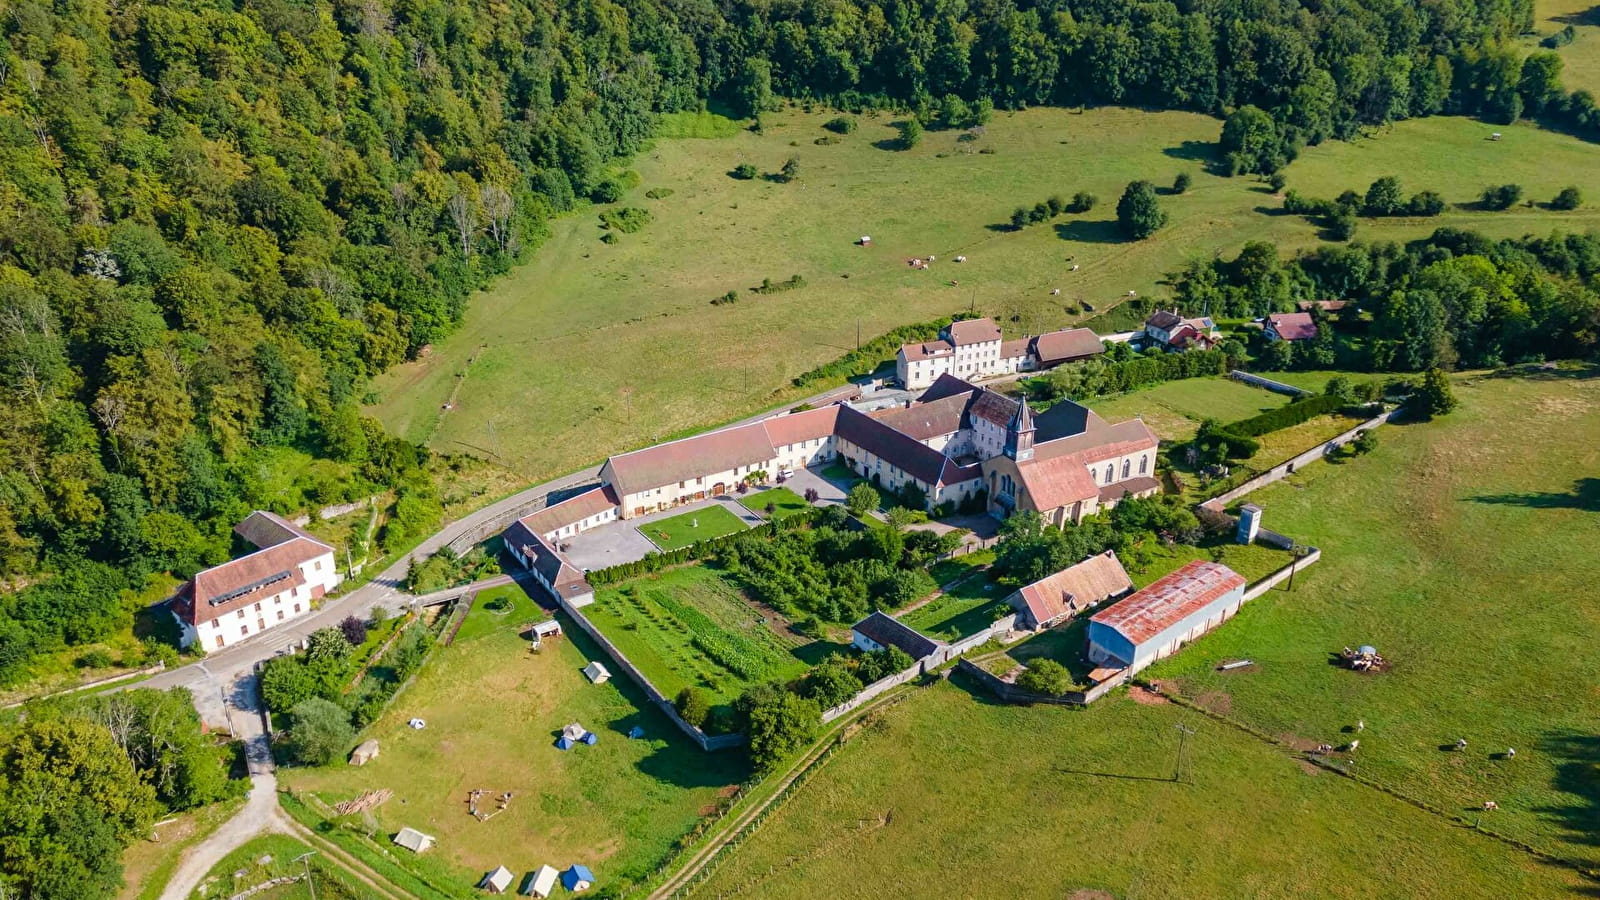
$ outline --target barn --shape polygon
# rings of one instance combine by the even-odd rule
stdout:
[[[1209,561],[1193,561],[1090,618],[1088,658],[1098,665],[1126,668],[1130,675],[1165,657],[1214,628],[1236,613],[1243,599],[1246,580],[1228,567]]]

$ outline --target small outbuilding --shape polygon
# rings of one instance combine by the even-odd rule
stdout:
[[[525,882],[521,893],[527,896],[543,899],[549,897],[553,892],[560,876],[559,871],[545,863],[537,871],[530,873]]]
[[[592,887],[594,879],[592,873],[586,866],[575,864],[561,874],[562,885],[568,890],[574,893],[586,891]]]
[[[571,749],[576,742],[573,740],[563,735],[556,740],[556,747],[561,750],[565,751]]]
[[[1008,603],[1017,613],[1018,629],[1042,630],[1072,618],[1107,600],[1131,592],[1134,585],[1112,549],[1108,550],[1023,587],[1008,598]]]
[[[598,740],[598,735],[593,732],[588,732],[580,739],[583,744],[592,746],[597,744]]]
[[[498,894],[503,893],[513,884],[514,874],[502,864],[494,870],[486,874],[480,882],[478,887],[491,893]]]
[[[600,684],[604,683],[610,679],[611,674],[605,666],[597,661],[592,661],[583,669],[583,673],[593,684]]]
[[[419,854],[431,848],[435,842],[435,838],[409,827],[404,827],[393,837],[393,843]]]
[[[542,622],[536,623],[532,626],[531,630],[536,639],[541,639],[547,637],[557,637],[563,634],[561,626],[555,619],[550,619]]]
[[[905,652],[914,660],[921,660],[939,651],[945,644],[929,638],[881,611],[876,611],[852,626],[852,645],[865,652],[883,651],[890,647],[895,647]]]
[[[350,765],[362,766],[379,756],[379,742],[374,738],[363,742],[352,751],[349,760]]]

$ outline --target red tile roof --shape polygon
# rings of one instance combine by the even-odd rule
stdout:
[[[1130,494],[1137,496],[1157,490],[1160,486],[1160,482],[1152,476],[1136,476],[1108,485],[1102,486],[1099,490],[1100,503],[1115,502]]]
[[[1317,327],[1309,312],[1298,312],[1296,313],[1273,313],[1268,316],[1268,323],[1272,330],[1276,332],[1281,339],[1291,341],[1311,339],[1317,336]]]
[[[802,442],[831,436],[835,428],[839,409],[836,404],[824,407],[770,418],[761,423],[766,431],[770,442],[774,448],[796,444]]]
[[[946,329],[952,344],[959,346],[1002,340],[1001,330],[993,318],[986,318],[969,319],[954,322]]]
[[[1132,590],[1133,583],[1112,550],[1108,550],[1024,587],[1018,593],[1034,622],[1042,625],[1069,613],[1077,614],[1108,599]]]
[[[1035,509],[1044,512],[1097,497],[1098,491],[1094,480],[1081,460],[1072,455],[1043,459],[1035,459],[1022,462],[1017,467],[1023,486]]]
[[[769,463],[773,458],[773,447],[762,424],[758,423],[719,430],[612,457],[608,461],[615,490],[619,497],[741,467]]]
[[[1116,630],[1136,646],[1155,638],[1167,629],[1232,592],[1245,587],[1245,579],[1233,570],[1214,562],[1198,560],[1189,563],[1107,609],[1095,614],[1090,621]]]
[[[593,485],[581,492],[535,512],[519,520],[530,532],[541,535],[548,534],[618,506],[621,500],[609,484]]]
[[[1104,346],[1097,334],[1089,328],[1077,328],[1057,331],[1039,335],[1034,341],[1034,351],[1041,365],[1053,365],[1069,361],[1088,357],[1104,352]]]
[[[892,407],[868,413],[872,418],[919,441],[925,441],[938,436],[952,434],[960,429],[964,413],[968,404],[968,397],[956,395],[925,403],[916,403],[909,407]]]
[[[932,358],[951,355],[955,352],[951,343],[941,340],[934,342],[928,342],[902,345],[899,352],[912,362]]]
[[[196,574],[189,585],[187,602],[175,606],[193,624],[213,619],[294,587],[303,587],[307,580],[298,566],[333,551],[328,546],[311,539],[296,537],[289,540],[255,552]]]
[[[999,352],[1000,359],[1022,359],[1028,355],[1034,339],[1026,338],[1002,342]]]

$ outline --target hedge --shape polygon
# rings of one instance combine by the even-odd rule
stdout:
[[[1223,430],[1244,437],[1255,437],[1300,424],[1317,416],[1339,411],[1347,405],[1340,397],[1324,394],[1302,398],[1274,410],[1228,424]]]

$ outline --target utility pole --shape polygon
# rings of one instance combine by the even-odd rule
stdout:
[[[1305,557],[1309,555],[1309,551],[1302,545],[1296,544],[1293,551],[1293,561],[1286,591],[1292,591],[1294,586],[1294,580],[1300,563]]]
[[[1182,780],[1182,772],[1185,759],[1186,743],[1187,737],[1194,734],[1194,730],[1179,722],[1175,726],[1180,736],[1176,763],[1173,781],[1179,784]]]
[[[313,850],[296,857],[293,861],[297,861],[302,862],[308,886],[312,900],[316,900],[316,895],[314,887],[314,881],[309,868],[308,858],[318,852]]]
[[[860,351],[861,343],[860,320],[858,315],[855,322],[856,330],[856,351]]]

